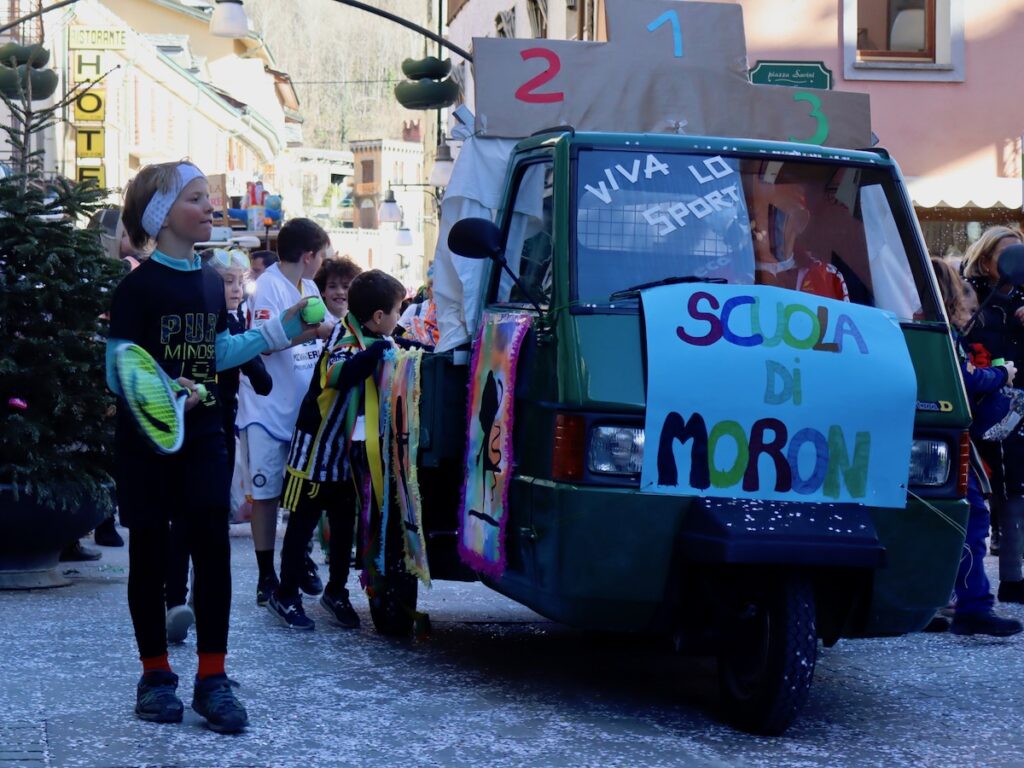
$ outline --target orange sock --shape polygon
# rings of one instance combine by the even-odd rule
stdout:
[[[172,670],[169,664],[168,656],[166,653],[162,655],[150,657],[140,657],[143,665],[143,669],[144,673],[152,671],[162,671],[171,672]]]
[[[225,661],[226,653],[198,652],[198,665],[197,679],[204,679],[211,676],[225,674]]]

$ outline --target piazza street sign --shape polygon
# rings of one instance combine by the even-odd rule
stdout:
[[[775,85],[827,90],[832,88],[833,77],[831,72],[822,61],[798,61],[758,60],[749,72],[750,82],[760,85]]]

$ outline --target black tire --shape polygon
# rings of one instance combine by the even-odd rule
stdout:
[[[369,601],[370,614],[375,628],[380,635],[402,637],[411,635],[415,623],[418,592],[417,579],[404,572],[404,566],[400,572],[392,572],[378,578]]]
[[[386,546],[385,571],[378,574],[374,566],[368,593],[368,599],[371,617],[378,634],[395,637],[405,637],[411,634],[415,625],[418,591],[418,580],[406,571],[404,560],[404,546],[401,533],[399,515],[391,513],[388,520]]]
[[[736,592],[731,615],[723,628],[722,649],[718,656],[720,692],[727,719],[740,729],[761,735],[780,735],[789,727],[806,702],[816,662],[817,646],[814,593],[810,580],[799,576],[781,576]]]

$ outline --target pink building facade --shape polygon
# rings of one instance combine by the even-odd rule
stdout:
[[[958,253],[990,223],[1022,223],[1022,133],[1024,129],[1024,102],[1017,97],[1020,40],[1024,39],[1024,0],[767,0],[740,0],[744,13],[749,66],[759,61],[793,61],[822,62],[833,74],[833,89],[865,92],[871,96],[872,126],[881,146],[889,150],[899,163],[907,180],[930,249],[938,255]]]

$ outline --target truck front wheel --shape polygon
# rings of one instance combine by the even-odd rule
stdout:
[[[727,718],[741,729],[757,734],[779,735],[787,729],[806,702],[816,662],[817,644],[814,594],[811,582],[805,576],[785,575],[736,590],[732,595],[723,627],[722,649],[718,656],[720,691]]]

